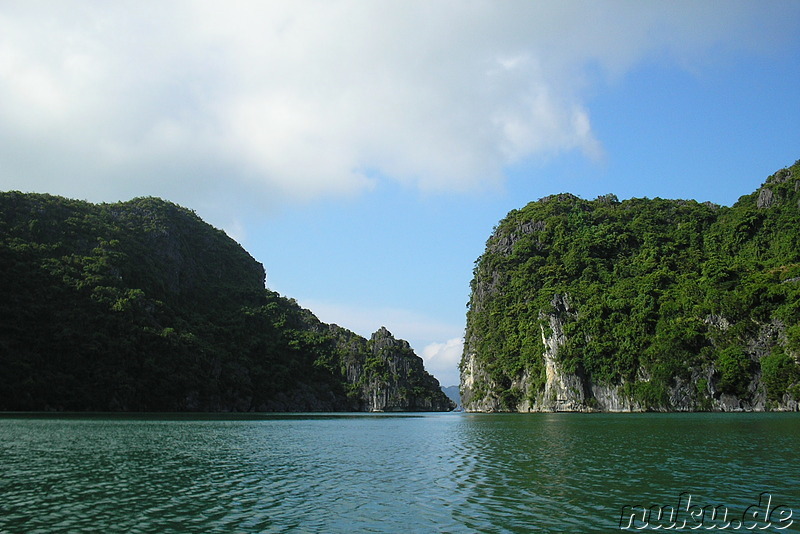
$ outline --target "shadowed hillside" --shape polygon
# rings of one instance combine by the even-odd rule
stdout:
[[[308,310],[264,287],[264,268],[227,235],[203,222],[191,210],[154,198],[139,198],[128,202],[98,205],[47,195],[0,192],[0,408],[4,410],[221,411],[446,410],[452,407],[434,378],[424,371],[421,359],[384,329],[368,340],[339,327],[322,323]]]

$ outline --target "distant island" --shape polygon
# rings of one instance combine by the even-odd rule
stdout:
[[[459,409],[461,405],[460,393],[460,389],[458,385],[452,385],[454,386],[441,387],[442,391],[455,403],[457,409]]]
[[[741,197],[731,208],[689,200],[639,199],[619,201],[613,194],[588,201],[569,194],[552,195],[509,213],[496,227],[476,265],[471,287],[464,351],[461,363],[461,400],[466,411],[733,411],[798,410],[800,389],[800,161],[771,175],[757,191]]]
[[[265,288],[265,269],[225,233],[205,223],[190,210],[156,198],[141,198],[115,204],[95,204],[43,194],[0,192],[0,411],[445,411],[455,408],[406,341],[395,339],[385,327],[366,339],[339,326],[324,324],[294,301]]]

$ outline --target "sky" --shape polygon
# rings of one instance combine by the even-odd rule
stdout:
[[[770,174],[800,159],[800,4],[794,0],[614,1],[440,0],[142,1],[0,0],[0,190],[50,193],[99,203],[154,195],[185,206],[238,241],[267,271],[267,286],[311,309],[322,321],[338,324],[367,337],[382,326],[409,342],[444,386],[457,384],[472,269],[495,225],[511,210],[551,194],[570,192],[588,200],[610,192],[622,199],[637,197],[688,198],[728,205],[757,189]]]

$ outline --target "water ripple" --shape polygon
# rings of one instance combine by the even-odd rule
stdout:
[[[84,418],[0,418],[0,533],[99,532],[410,532],[607,532],[615,529],[622,505],[674,503],[681,492],[692,492],[699,499],[743,510],[767,490],[800,508],[800,468],[796,460],[800,421],[796,416],[687,414],[678,415],[593,415],[569,414],[492,415],[450,414],[419,417],[380,416],[274,417],[232,419]]]

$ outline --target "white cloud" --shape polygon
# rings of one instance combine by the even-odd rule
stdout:
[[[442,343],[432,343],[424,347],[420,355],[425,362],[425,366],[428,371],[439,379],[441,385],[446,387],[460,384],[460,379],[458,367],[463,351],[463,338],[454,338]]]
[[[282,198],[310,199],[329,194],[354,195],[389,177],[429,191],[460,191],[497,185],[506,166],[522,159],[550,156],[565,151],[580,151],[593,158],[602,154],[602,142],[593,131],[584,70],[589,63],[613,78],[651,54],[665,54],[688,66],[717,46],[767,49],[789,29],[798,4],[775,2],[611,2],[443,1],[367,2],[352,0],[272,2],[241,1],[103,2],[66,0],[57,2],[4,2],[0,9],[0,189],[45,190],[103,201],[151,193],[194,204],[221,198],[229,202],[273,203]]]

